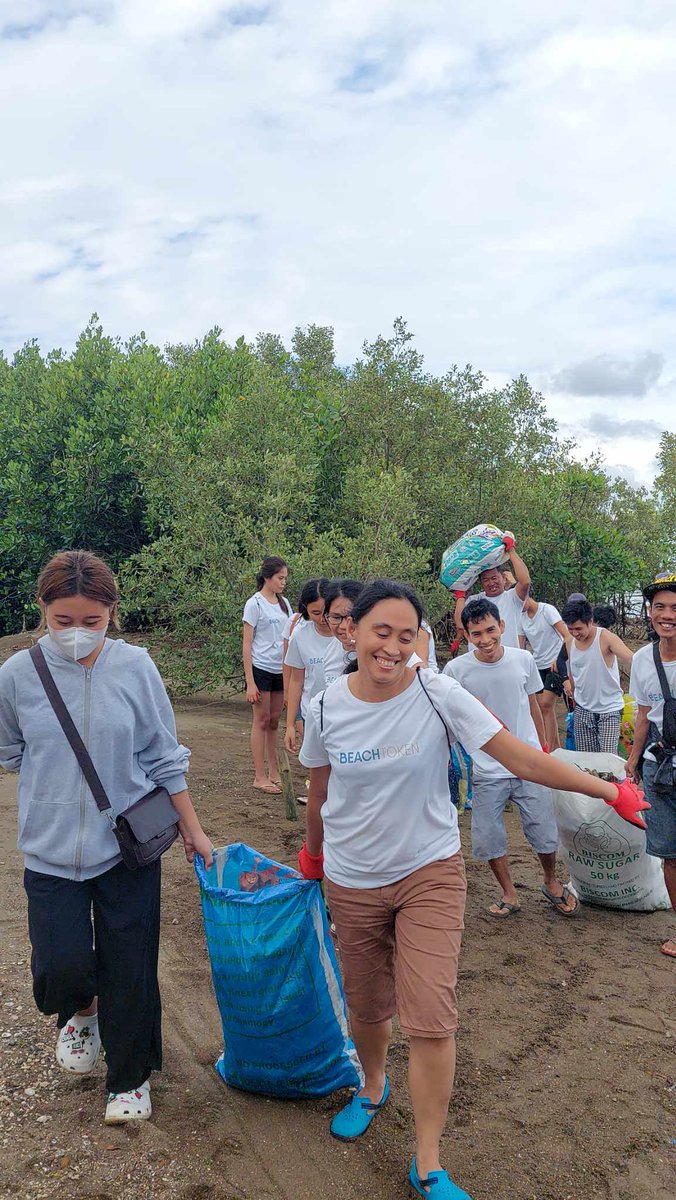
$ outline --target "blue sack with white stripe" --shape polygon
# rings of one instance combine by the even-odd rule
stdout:
[[[244,844],[238,843],[216,850],[210,870],[198,855],[195,860],[213,981],[223,1029],[224,1050],[215,1067],[227,1084],[252,1092],[291,1098],[325,1095],[344,1087],[362,1086],[360,1063],[348,1035],[345,1000],[319,882],[306,880],[296,870],[270,860]]]

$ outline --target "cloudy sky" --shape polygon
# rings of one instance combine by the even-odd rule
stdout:
[[[153,341],[192,341],[217,323],[229,338],[271,330],[288,337],[296,324],[333,324],[340,361],[353,360],[363,340],[389,330],[394,316],[404,315],[432,371],[470,362],[496,384],[524,371],[545,395],[550,409],[584,450],[601,449],[610,468],[633,481],[649,482],[661,430],[676,426],[676,280],[674,114],[676,110],[676,5],[670,0],[562,0],[550,6],[534,0],[342,0],[0,0],[0,104],[3,155],[0,176],[0,346],[10,355],[28,338],[69,349],[94,309],[108,331],[125,337],[143,328]]]

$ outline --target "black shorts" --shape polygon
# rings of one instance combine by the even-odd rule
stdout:
[[[280,692],[284,690],[283,674],[272,673],[253,665],[253,675],[256,686],[260,692]]]
[[[551,692],[560,697],[564,695],[563,680],[559,674],[549,668],[538,668],[543,685],[543,689]]]

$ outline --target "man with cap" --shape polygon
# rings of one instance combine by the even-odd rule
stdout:
[[[659,640],[643,647],[634,654],[629,691],[638,704],[633,746],[626,765],[627,774],[636,780],[643,755],[642,776],[646,799],[652,807],[645,812],[647,828],[647,853],[664,860],[664,877],[672,908],[676,911],[676,568],[658,574],[642,591],[648,606],[649,620]],[[661,947],[661,953],[676,959],[676,940],[670,938]]]

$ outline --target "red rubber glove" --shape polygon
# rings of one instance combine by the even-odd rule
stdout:
[[[507,551],[512,550],[515,546],[515,538],[511,534],[507,533],[501,539]]]
[[[647,828],[645,821],[638,815],[641,811],[651,808],[650,804],[644,800],[644,792],[628,779],[617,785],[617,796],[615,800],[604,801],[615,810],[621,818],[630,823],[643,829]]]
[[[467,592],[459,590],[453,590],[452,595],[457,599],[466,598]]]
[[[450,651],[452,657],[457,654],[459,650],[460,646],[460,641],[456,638],[450,645]]]
[[[299,869],[304,878],[312,880],[322,880],[324,877],[323,864],[323,852],[316,856],[309,853],[306,843],[304,843],[298,855],[298,863]]]

